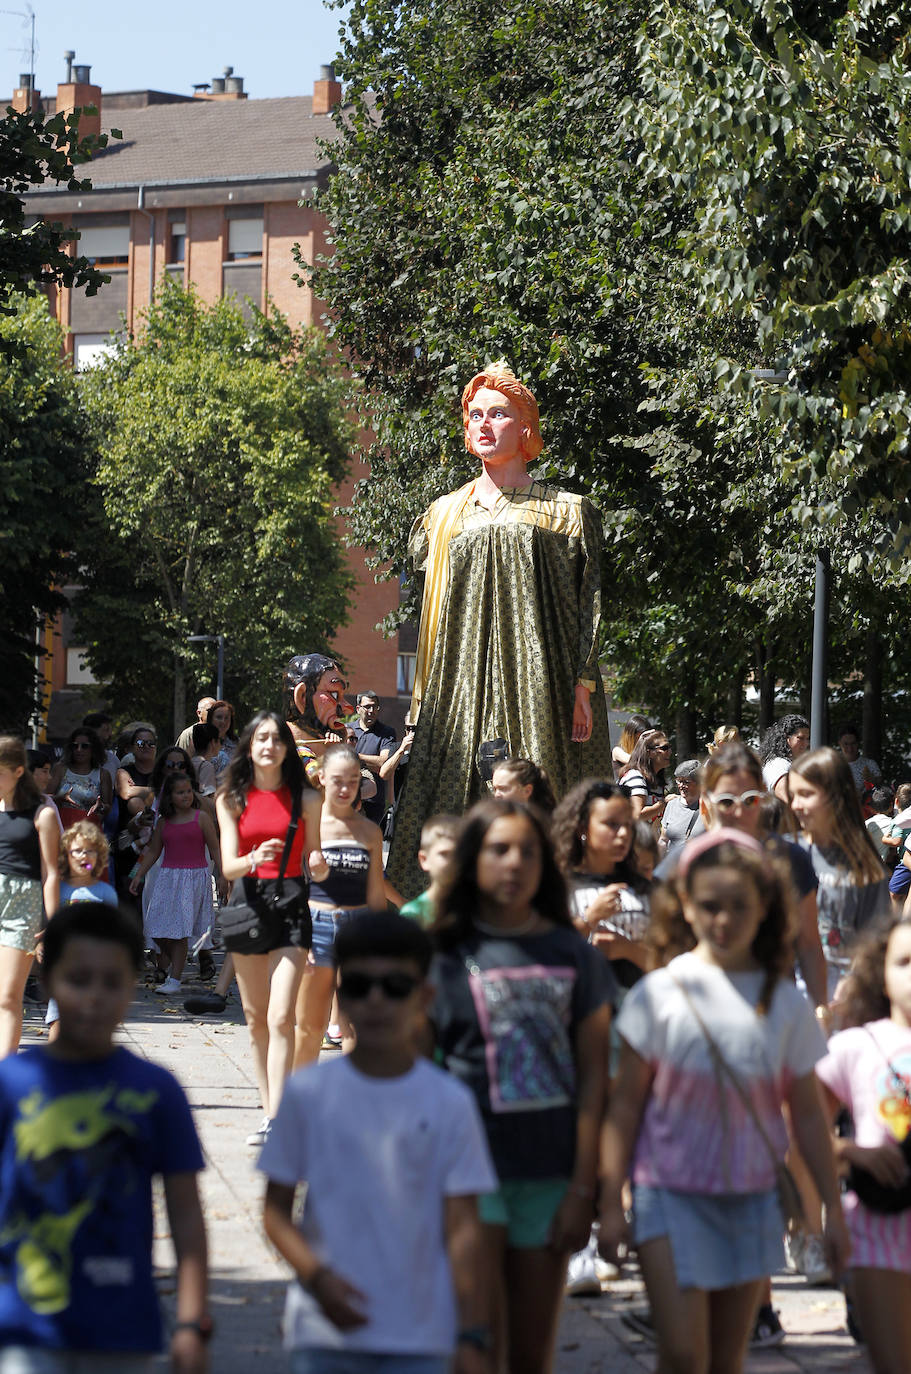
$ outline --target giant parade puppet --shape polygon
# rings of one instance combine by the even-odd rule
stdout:
[[[412,527],[408,553],[410,565],[424,585],[411,714],[417,725],[408,776],[397,813],[387,873],[399,891],[410,897],[422,886],[417,853],[422,822],[437,812],[461,813],[481,795],[484,785],[478,759],[486,746],[507,756],[529,758],[548,771],[557,797],[585,776],[612,776],[606,705],[598,664],[601,587],[600,556],[602,529],[599,513],[588,499],[530,479],[526,468],[543,449],[536,398],[504,365],[496,364],[473,377],[462,393],[465,447],[481,462],[481,470],[467,485],[434,501]]]

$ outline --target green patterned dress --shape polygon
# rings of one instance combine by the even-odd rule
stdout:
[[[475,756],[482,740],[506,738],[510,756],[529,758],[547,770],[558,799],[576,782],[587,776],[612,777],[607,715],[597,656],[600,609],[601,522],[594,506],[585,498],[535,483],[531,488],[502,491],[492,512],[470,497],[456,524],[448,544],[448,586],[430,663],[406,785],[399,804],[387,876],[407,898],[424,886],[416,858],[422,822],[437,812],[462,813],[483,794]],[[581,681],[592,687],[593,734],[585,745],[571,742],[575,684]],[[414,524],[408,556],[417,575],[426,567],[431,508]]]

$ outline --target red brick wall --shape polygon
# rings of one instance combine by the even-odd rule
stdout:
[[[193,283],[203,301],[212,305],[221,298],[223,282],[222,265],[226,255],[226,223],[222,206],[191,208],[187,210],[187,239],[186,258],[187,280]]]

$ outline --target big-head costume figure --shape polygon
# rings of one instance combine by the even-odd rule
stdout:
[[[530,758],[548,771],[558,797],[584,776],[612,776],[607,715],[597,656],[600,615],[601,518],[588,499],[530,480],[526,468],[542,450],[537,404],[533,394],[499,363],[474,376],[462,393],[465,447],[481,461],[481,472],[465,486],[436,500],[413,525],[408,558],[424,586],[411,716],[417,723],[408,782],[401,799],[388,871],[392,882],[408,896],[422,885],[416,860],[421,822],[433,813],[463,811],[479,797],[482,787],[475,756],[482,741],[505,738],[510,756]]]

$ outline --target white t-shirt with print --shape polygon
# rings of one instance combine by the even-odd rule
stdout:
[[[367,1323],[343,1333],[327,1319],[314,1298],[295,1281],[289,1289],[285,1313],[285,1348],[325,1347],[394,1354],[447,1355],[453,1350],[456,1332],[456,1306],[444,1232],[444,1199],[489,1192],[498,1187],[474,1097],[465,1086],[422,1058],[403,1076],[390,1079],[365,1076],[346,1057],[305,1069],[288,1079],[270,1136],[263,1147],[258,1166],[269,1178],[288,1187],[305,1180],[307,1192],[301,1230],[320,1259],[366,1294]]]
[[[774,1168],[766,1145],[728,1076],[716,1071],[703,1031],[676,980],[683,983],[728,1064],[747,1091],[754,1108],[781,1160],[788,1144],[780,1106],[792,1080],[810,1072],[825,1052],[825,1043],[807,998],[786,978],[777,983],[768,1012],[761,1017],[755,1013],[765,976],[761,970],[729,974],[688,952],[646,976],[628,994],[617,1020],[618,1033],[652,1067],[654,1075],[636,1146],[632,1174],[634,1182],[701,1194],[765,1192],[774,1186]]]

